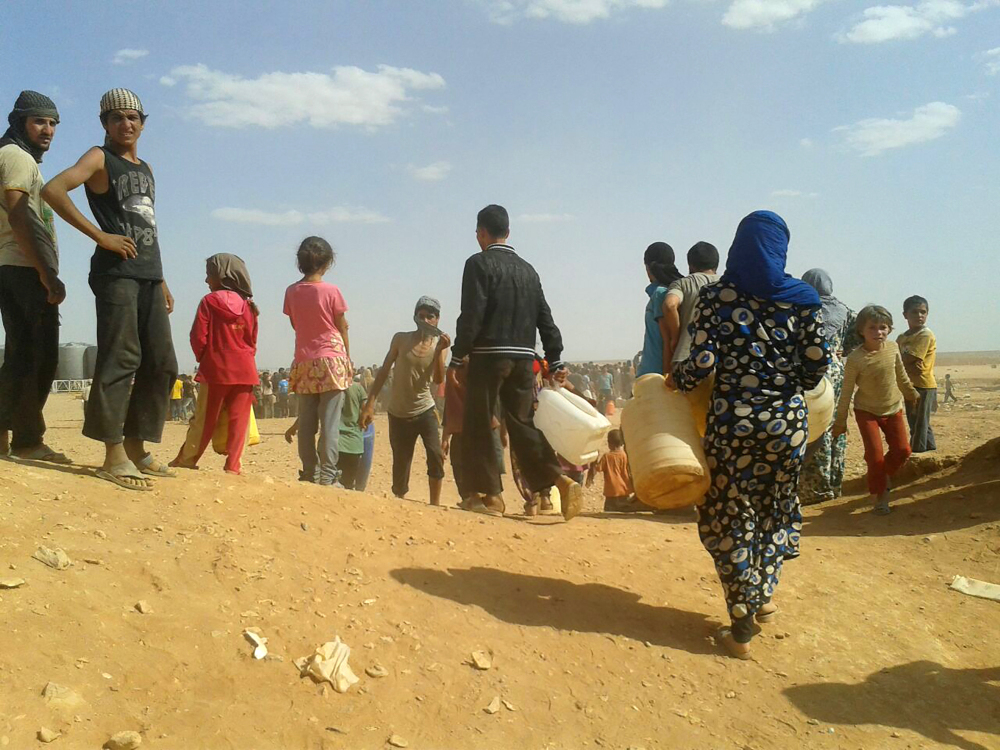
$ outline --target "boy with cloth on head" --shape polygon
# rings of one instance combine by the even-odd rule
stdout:
[[[174,300],[164,280],[155,212],[155,181],[150,166],[136,155],[146,116],[139,98],[128,89],[118,88],[106,92],[100,100],[100,120],[106,134],[103,146],[90,148],[77,163],[51,180],[43,189],[43,197],[63,219],[96,243],[88,280],[96,300],[98,356],[83,432],[86,436],[105,443],[105,460],[97,476],[128,490],[152,490],[148,476],[173,477],[177,474],[146,451],[145,442],[159,443],[168,413],[170,392],[178,371],[168,316],[173,310]],[[84,184],[88,202],[98,226],[87,219],[74,204],[68,193]]]
[[[0,455],[6,455],[9,449],[14,457],[68,464],[67,457],[48,448],[43,441],[45,430],[43,411],[57,369],[59,334],[58,306],[65,298],[65,287],[58,277],[58,255],[52,211],[42,198],[43,180],[38,167],[50,145],[59,121],[58,111],[50,98],[33,91],[22,91],[8,117],[9,127],[0,140],[0,310],[6,335],[4,364],[0,370]]]
[[[413,452],[418,436],[422,441],[427,458],[430,504],[439,506],[444,470],[444,462],[439,430],[439,422],[430,381],[438,385],[444,382],[446,353],[451,343],[450,337],[438,329],[440,303],[432,297],[422,296],[416,303],[413,319],[417,330],[396,333],[393,337],[387,354],[362,409],[360,426],[363,430],[373,421],[375,408],[380,392],[392,373],[392,382],[387,409],[389,414],[389,437],[393,455],[393,495],[403,499],[408,491]]]
[[[700,241],[690,248],[687,254],[689,275],[670,284],[664,302],[664,320],[669,338],[664,344],[665,351],[673,351],[665,369],[669,373],[672,363],[681,362],[687,359],[691,349],[691,335],[688,328],[698,301],[700,288],[718,281],[719,252],[715,246],[707,242]]]

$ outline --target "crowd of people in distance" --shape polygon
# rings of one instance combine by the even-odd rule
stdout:
[[[798,557],[803,504],[835,499],[842,491],[847,422],[852,406],[864,446],[871,505],[877,515],[891,512],[891,480],[912,453],[936,449],[931,419],[936,404],[935,337],[928,327],[929,301],[913,295],[901,304],[907,328],[892,342],[893,316],[885,306],[868,304],[856,314],[833,295],[833,282],[823,269],[811,269],[799,280],[785,272],[790,232],[780,215],[756,210],[741,220],[723,266],[717,247],[700,241],[687,252],[688,274],[679,272],[671,245],[654,241],[643,254],[647,296],[641,353],[631,362],[566,366],[563,341],[536,270],[509,244],[510,216],[500,205],[488,205],[476,214],[477,252],[466,260],[454,339],[441,328],[442,306],[434,296],[419,295],[413,310],[413,327],[392,334],[382,364],[359,369],[352,364],[347,302],[339,286],[327,279],[337,259],[329,241],[316,235],[303,239],[293,256],[301,276],[285,290],[283,310],[295,335],[290,368],[261,372],[256,361],[259,315],[249,269],[237,255],[218,252],[205,260],[206,293],[193,313],[189,342],[198,366],[194,377],[179,376],[168,316],[175,312],[160,253],[154,172],[137,154],[147,115],[134,91],[113,88],[99,99],[104,141],[45,184],[38,168],[60,121],[53,100],[34,91],[21,92],[8,118],[9,128],[0,140],[0,305],[6,336],[6,356],[0,374],[0,454],[66,465],[72,459],[46,445],[43,411],[58,361],[58,307],[67,294],[60,272],[53,211],[95,243],[88,282],[96,304],[98,353],[95,374],[85,401],[84,435],[102,443],[106,455],[95,476],[129,491],[150,491],[155,478],[176,478],[178,468],[195,469],[210,443],[225,456],[225,471],[240,474],[245,446],[259,440],[254,419],[296,418],[284,437],[297,445],[300,481],[333,488],[364,489],[370,472],[376,410],[386,411],[394,496],[407,497],[416,441],[423,443],[430,503],[438,506],[448,458],[464,511],[504,516],[505,449],[509,448],[513,478],[528,517],[553,510],[555,491],[565,520],[582,512],[582,486],[603,474],[606,511],[648,510],[634,494],[622,433],[608,433],[608,451],[587,468],[558,455],[533,421],[539,390],[551,386],[573,390],[607,415],[631,394],[636,378],[659,378],[665,388],[689,392],[712,383],[704,447],[713,481],[697,512],[697,529],[723,587],[730,622],[718,638],[733,657],[748,658],[756,626],[778,616],[775,594],[784,561]],[[810,443],[806,393],[828,378],[837,396],[836,417],[821,439]],[[169,465],[150,453],[168,418],[189,422],[185,440]],[[70,194],[83,185],[93,222],[78,209]],[[946,378],[945,401],[955,396]]]

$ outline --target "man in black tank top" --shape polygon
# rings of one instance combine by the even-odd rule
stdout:
[[[103,146],[89,149],[77,163],[50,181],[43,190],[44,198],[63,219],[96,242],[89,280],[96,299],[98,358],[85,416],[84,435],[106,443],[106,459],[97,475],[127,489],[151,490],[149,476],[168,477],[175,473],[146,451],[145,441],[159,442],[168,412],[170,390],[176,378],[177,368],[168,316],[173,308],[173,299],[163,277],[155,213],[155,181],[149,165],[137,157],[137,143],[147,119],[138,96],[126,89],[111,89],[101,99],[100,118],[107,135]],[[97,227],[75,207],[68,193],[83,184]]]

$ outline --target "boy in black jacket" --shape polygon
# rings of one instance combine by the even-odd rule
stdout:
[[[535,338],[538,331],[551,372],[557,381],[566,377],[561,358],[563,341],[544,296],[539,278],[533,267],[518,256],[506,240],[509,235],[509,215],[503,207],[491,204],[478,213],[476,236],[482,252],[467,259],[463,276],[461,309],[450,366],[461,367],[464,356],[469,356],[463,433],[466,449],[466,482],[475,499],[468,508],[493,515],[503,515],[505,509],[498,457],[493,445],[492,421],[499,401],[504,410],[511,448],[532,494],[555,485],[560,492],[564,517],[569,520],[582,510],[582,488],[562,473],[554,451],[533,423]]]

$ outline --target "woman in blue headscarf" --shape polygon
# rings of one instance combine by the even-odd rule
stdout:
[[[694,335],[690,358],[673,366],[674,381],[680,390],[689,392],[714,371],[715,381],[704,444],[713,481],[702,505],[698,507],[700,539],[714,560],[725,594],[732,627],[720,629],[718,640],[735,657],[749,659],[755,619],[764,623],[776,617],[777,607],[771,602],[784,560],[797,557],[801,523],[797,486],[808,435],[807,408],[802,393],[818,385],[829,364],[829,349],[823,333],[820,299],[813,287],[784,273],[790,233],[783,219],[770,211],[757,211],[742,219],[728,256],[725,272],[719,282],[701,289],[693,320]]]
[[[839,402],[844,372],[843,356],[850,351],[857,336],[855,330],[855,312],[833,295],[833,283],[828,273],[824,269],[814,268],[803,274],[802,279],[817,291],[821,301],[825,335],[831,352],[831,363],[826,375],[834,386],[835,402]],[[832,438],[832,424],[822,437],[810,445],[800,478],[799,487],[799,496],[801,505],[809,505],[835,499],[841,495],[845,464],[847,434]]]

